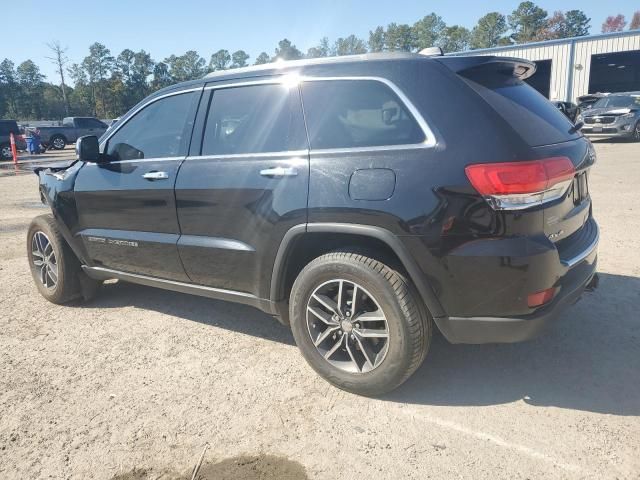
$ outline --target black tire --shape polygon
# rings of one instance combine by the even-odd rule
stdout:
[[[48,215],[42,215],[33,219],[30,225],[27,236],[27,251],[29,264],[34,281],[41,295],[49,301],[56,304],[63,304],[81,297],[83,293],[80,282],[95,282],[86,276],[82,271],[80,263],[62,236],[52,216]],[[48,263],[49,273],[53,268],[54,263],[57,274],[53,283],[53,274],[44,274],[47,284],[43,280],[43,268],[35,265],[43,257],[36,253],[38,241],[44,238],[39,234],[44,234],[51,248],[42,248],[47,252],[53,252],[53,260]],[[39,239],[33,239],[37,234]]]
[[[290,298],[290,319],[294,338],[303,355],[312,368],[325,379],[337,387],[360,395],[377,396],[395,389],[408,379],[422,363],[428,351],[433,329],[431,317],[412,284],[402,274],[379,261],[359,253],[343,251],[324,254],[310,262],[301,272],[294,283]],[[369,371],[349,372],[327,361],[315,345],[307,318],[307,307],[313,293],[334,279],[342,279],[347,282],[354,282],[368,294],[372,295],[386,318],[388,336],[385,354],[379,365]],[[348,329],[346,343],[354,335]]]
[[[2,160],[12,160],[13,158],[11,150],[11,147],[9,143],[4,143],[0,145],[0,156]]]
[[[633,133],[631,139],[631,140],[635,142],[640,142],[640,121],[639,121],[635,124]]]
[[[66,139],[63,136],[59,135],[54,135],[50,140],[50,147],[56,150],[62,150],[66,147],[67,143]]]

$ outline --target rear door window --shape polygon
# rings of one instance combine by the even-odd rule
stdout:
[[[374,80],[321,80],[302,83],[303,102],[311,149],[352,148],[417,144],[425,141],[425,134],[407,108],[390,87],[381,82]]]
[[[281,84],[265,84],[216,89],[213,94],[206,123],[202,151],[202,155],[227,155],[291,151],[307,149],[301,106],[297,90],[291,90]]]
[[[10,133],[14,133],[14,135],[19,135],[20,133],[16,122],[14,121],[4,121],[0,122],[0,135],[4,135],[8,136]]]
[[[474,89],[530,146],[537,146],[558,143],[578,138],[580,134],[576,132],[570,133],[573,124],[547,99],[526,83],[509,74],[499,71],[479,71],[465,72],[462,77],[470,87]]]

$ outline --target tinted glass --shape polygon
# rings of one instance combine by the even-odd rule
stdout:
[[[467,83],[531,146],[536,146],[562,142],[579,137],[579,133],[569,133],[573,126],[569,120],[549,101],[530,86],[511,75],[498,70],[485,72],[469,72],[464,77]]]
[[[101,129],[106,128],[106,125],[102,122],[96,119],[90,118],[86,119],[83,119],[87,126],[82,128],[92,128]]]
[[[279,84],[269,84],[221,89],[214,91],[206,124],[202,151],[202,155],[214,155],[276,152],[307,149],[301,107],[298,95],[291,94],[289,89]]]
[[[16,135],[20,134],[17,124],[15,121],[0,121],[0,135],[8,135],[13,132],[15,136]]]
[[[631,108],[640,106],[640,96],[635,97],[633,96],[610,96],[599,99],[594,105],[593,108]]]
[[[306,81],[302,87],[304,108],[311,149],[386,146],[421,143],[426,139],[424,133],[397,95],[386,85],[380,82],[371,80]]]
[[[193,122],[193,104],[199,92],[191,92],[167,97],[154,102],[146,107],[129,120],[109,139],[106,152],[112,159],[117,160],[152,158],[162,158],[186,155],[187,148]]]

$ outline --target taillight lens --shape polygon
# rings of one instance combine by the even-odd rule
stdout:
[[[535,308],[550,302],[554,297],[557,289],[553,287],[539,292],[533,293],[528,295],[527,302],[529,308]]]
[[[532,161],[477,164],[470,165],[465,168],[466,174],[474,188],[487,199],[494,209],[522,209],[558,198],[565,193],[575,175],[575,167],[568,157],[553,157]]]

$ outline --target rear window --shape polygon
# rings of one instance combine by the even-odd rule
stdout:
[[[397,95],[386,84],[373,80],[325,80],[304,82],[302,86],[303,100],[311,149],[351,148],[401,145],[422,143],[425,139],[425,134]]]
[[[469,86],[475,90],[530,146],[537,146],[558,143],[578,138],[580,133],[569,133],[573,125],[553,104],[533,88],[517,78],[498,71],[491,71],[485,72],[477,71],[463,73],[463,78]]]

